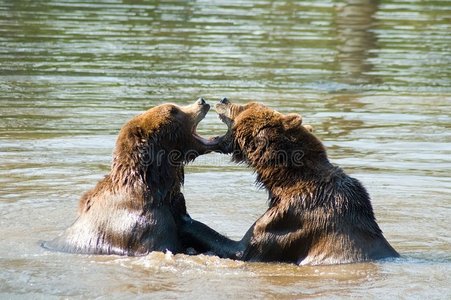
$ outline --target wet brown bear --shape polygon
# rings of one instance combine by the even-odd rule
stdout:
[[[289,262],[304,265],[332,264],[347,263],[399,256],[386,240],[376,222],[368,193],[359,181],[347,175],[340,169],[329,162],[323,144],[302,123],[301,116],[296,114],[284,115],[258,103],[251,103],[244,105],[233,104],[225,98],[216,107],[221,119],[229,126],[229,132],[221,138],[222,150],[226,153],[232,153],[234,162],[244,162],[254,169],[257,175],[257,182],[269,192],[269,208],[251,227],[240,241],[233,241],[223,236],[201,223],[186,217],[181,230],[187,242],[201,251],[210,251],[219,256],[250,261],[270,261]]]
[[[49,249],[68,252],[96,254],[142,255],[155,251],[165,251],[180,252],[181,246],[176,227],[176,219],[181,215],[186,213],[185,201],[180,189],[184,179],[183,163],[193,160],[196,156],[210,151],[214,145],[196,135],[196,126],[204,118],[210,107],[202,98],[193,104],[181,107],[173,104],[164,104],[153,108],[133,118],[121,128],[117,139],[110,173],[100,180],[94,188],[83,195],[80,201],[78,219],[59,236],[50,242],[46,242],[43,246]]]

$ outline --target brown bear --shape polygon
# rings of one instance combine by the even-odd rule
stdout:
[[[257,174],[257,182],[269,192],[269,208],[251,227],[240,241],[232,241],[205,225],[188,217],[184,217],[184,222],[179,228],[185,242],[201,251],[208,251],[222,257],[251,261],[276,262],[288,262],[304,265],[341,264],[399,256],[384,237],[376,221],[368,193],[359,181],[347,175],[340,169],[329,162],[325,148],[318,138],[311,133],[311,127],[303,127],[301,115],[295,114],[282,114],[256,102],[243,105],[233,104],[225,98],[215,107],[220,117],[228,126],[229,130],[225,135],[219,138],[223,152],[232,154],[234,162],[243,162],[250,166]]]
[[[214,150],[215,144],[200,137],[196,132],[196,127],[209,111],[210,106],[201,98],[191,105],[181,107],[174,104],[165,104],[154,107],[133,118],[122,127],[117,138],[110,172],[92,189],[82,196],[79,205],[79,215],[75,222],[59,236],[43,245],[47,249],[76,253],[95,254],[144,255],[152,251],[165,251],[178,252],[182,250],[176,227],[177,219],[186,213],[185,200],[180,190],[184,180],[183,165],[200,155]]]

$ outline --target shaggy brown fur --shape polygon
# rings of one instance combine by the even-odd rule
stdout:
[[[186,213],[185,201],[180,189],[184,179],[183,164],[194,159],[198,155],[211,151],[216,145],[199,137],[195,131],[197,124],[204,118],[210,107],[203,99],[199,99],[196,103],[182,107],[172,104],[164,104],[153,108],[133,118],[121,128],[117,139],[110,173],[100,180],[94,188],[83,195],[79,203],[79,215],[75,222],[59,236],[52,241],[44,243],[44,247],[49,249],[68,252],[96,254],[142,255],[155,251],[168,250],[179,253],[181,246],[176,227],[176,220]]]
[[[244,162],[254,169],[257,175],[257,182],[269,192],[269,208],[251,227],[241,241],[236,242],[228,239],[199,222],[186,218],[181,230],[187,242],[203,251],[211,251],[220,256],[252,261],[277,261],[308,265],[347,263],[398,256],[397,252],[389,245],[376,222],[368,193],[359,181],[347,175],[339,168],[331,164],[327,157],[325,147],[310,131],[311,127],[303,127],[301,116],[296,114],[284,115],[258,103],[249,103],[245,105],[232,104],[225,98],[216,107],[221,119],[229,126],[229,132],[220,139],[224,153],[232,153],[234,162]]]

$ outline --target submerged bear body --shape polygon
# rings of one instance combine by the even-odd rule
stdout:
[[[202,98],[191,105],[181,107],[173,104],[164,104],[153,108],[135,117],[123,126],[116,141],[111,170],[96,186],[81,197],[79,204],[79,214],[75,222],[60,235],[53,240],[42,244],[46,248],[53,250],[76,253],[97,254],[144,255],[152,251],[163,251],[168,250],[175,252],[183,251],[177,231],[176,223],[178,218],[186,213],[185,200],[180,190],[184,180],[183,165],[197,156],[210,151],[212,144],[198,136],[195,131],[197,124],[204,118],[210,107]]]
[[[359,181],[347,175],[340,169],[329,162],[324,146],[311,132],[311,127],[302,125],[301,115],[293,114],[284,115],[256,102],[239,106],[225,99],[216,106],[220,117],[229,127],[228,133],[220,138],[221,148],[225,153],[231,153],[234,162],[244,162],[254,170],[257,175],[257,182],[269,192],[269,208],[251,227],[240,241],[233,241],[221,235],[202,223],[186,218],[181,230],[187,242],[203,251],[210,251],[222,257],[234,258],[249,261],[268,261],[289,262],[304,265],[337,264],[371,260],[399,256],[384,237],[376,221],[368,193]]]

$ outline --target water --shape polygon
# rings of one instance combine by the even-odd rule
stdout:
[[[450,299],[451,233],[451,79],[451,1],[378,1],[360,0],[338,1],[113,1],[0,1],[0,237],[0,298],[189,298],[198,299],[261,298],[272,299],[327,298],[336,297]],[[331,160],[362,181],[370,192],[378,221],[388,240],[403,256],[394,261],[319,267],[299,267],[294,265],[246,263],[212,257],[153,253],[145,257],[90,256],[48,252],[39,247],[39,241],[51,239],[74,221],[79,197],[108,171],[116,135],[122,124],[145,109],[164,102],[189,103],[201,96],[213,102],[224,96],[239,102],[256,99],[282,112],[300,112],[327,146]],[[233,238],[240,238],[266,207],[266,193],[253,186],[254,176],[246,167],[233,165],[227,156],[211,154],[200,158],[186,169],[185,194],[190,215]],[[222,134],[226,129],[212,110],[200,125],[199,132],[205,136]]]

